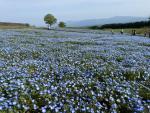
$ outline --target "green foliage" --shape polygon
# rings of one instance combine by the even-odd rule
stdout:
[[[67,26],[66,25],[64,22],[60,22],[59,25],[59,27],[63,28]]]
[[[125,59],[121,56],[119,56],[115,59],[119,62],[121,62]]]
[[[139,43],[140,46],[145,46],[150,47],[150,44],[148,43]]]
[[[40,57],[40,53],[35,51],[36,52],[32,52],[32,55],[33,59],[38,59]]]
[[[142,88],[139,89],[139,94],[143,99],[148,100],[150,99],[150,94],[149,90],[146,89],[142,87]]]
[[[138,80],[143,80],[144,78],[144,71],[142,70],[138,70],[140,71],[127,71],[123,73],[123,75],[126,79],[127,80],[131,81]]]
[[[50,27],[57,22],[57,19],[51,14],[47,14],[44,18],[45,23],[48,25],[48,29]]]
[[[34,74],[36,72],[37,68],[35,65],[30,65],[29,64],[28,69],[29,74]]]

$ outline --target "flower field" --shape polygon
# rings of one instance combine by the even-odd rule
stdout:
[[[36,30],[30,29],[32,30],[0,30],[0,113],[53,113],[111,113],[141,113],[145,112],[146,113],[150,112],[150,39],[145,37],[121,35],[117,34],[113,35],[105,32],[97,31],[80,30],[80,32],[77,30],[73,32],[61,31]]]

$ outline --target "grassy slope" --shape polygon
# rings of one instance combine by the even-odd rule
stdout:
[[[0,29],[15,29],[26,28],[30,27],[26,24],[18,23],[10,23],[0,22]]]
[[[4,26],[0,25],[0,29],[18,29],[27,28],[29,27],[21,26]]]

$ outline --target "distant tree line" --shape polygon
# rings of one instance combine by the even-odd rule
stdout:
[[[145,21],[135,22],[125,23],[121,23],[111,24],[107,24],[100,26],[94,26],[88,27],[91,29],[109,29],[107,28],[116,29],[120,29],[125,28],[123,29],[128,28],[139,28],[146,27],[150,27],[150,17],[148,21]]]
[[[141,22],[127,23],[121,24],[123,23],[113,24],[107,24],[100,27],[101,29],[110,28],[115,29],[128,28],[139,28],[146,27],[150,26],[150,21],[141,21]]]

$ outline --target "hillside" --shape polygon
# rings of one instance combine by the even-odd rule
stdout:
[[[0,22],[0,28],[23,28],[31,26],[28,24],[21,23],[17,23],[5,22]]]
[[[133,22],[142,21],[148,19],[145,17],[138,17],[124,16],[115,16],[117,17],[107,18],[97,19],[93,19],[78,21],[70,21],[66,22],[68,27],[84,27],[88,26],[101,25],[115,23],[124,23]]]
[[[150,39],[145,37],[113,34],[99,30],[95,32],[87,29],[70,31],[43,30],[39,29],[22,29],[10,30],[0,30],[0,113],[66,113],[67,110],[70,113],[100,113],[98,112],[107,113],[124,113],[125,110],[128,113],[149,113],[150,87],[149,89],[150,57]]]

